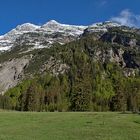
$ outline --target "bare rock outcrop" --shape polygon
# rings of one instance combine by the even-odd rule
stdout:
[[[29,58],[27,57],[23,57],[18,59],[13,59],[8,61],[1,64],[0,65],[0,94],[1,94],[8,90],[8,89],[13,87],[17,85],[19,81],[23,78],[24,69],[28,66],[29,62]]]

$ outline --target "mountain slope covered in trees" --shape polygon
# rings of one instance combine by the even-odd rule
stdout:
[[[24,67],[24,73],[22,79],[15,87],[9,88],[4,94],[0,96],[0,107],[6,109],[12,109],[22,111],[127,111],[125,110],[137,112],[140,110],[140,30],[127,27],[120,26],[118,27],[111,27],[106,31],[95,32],[95,28],[91,27],[85,30],[83,34],[75,40],[63,45],[56,43],[51,46],[53,47],[27,51],[22,49],[31,47],[27,45],[18,46],[9,52],[4,52],[0,54],[1,63],[11,60],[24,58],[25,56],[29,58],[29,62]]]

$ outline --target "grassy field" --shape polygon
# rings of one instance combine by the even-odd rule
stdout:
[[[129,114],[113,113],[109,112],[105,113],[56,113],[58,112],[52,113],[41,113],[7,112],[0,112],[0,140],[140,140],[140,115],[134,114]]]

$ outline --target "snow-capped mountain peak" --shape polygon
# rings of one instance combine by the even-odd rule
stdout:
[[[47,31],[48,33],[52,34],[57,32],[66,34],[67,35],[78,36],[84,32],[84,30],[89,26],[80,26],[74,25],[62,24],[54,20],[52,20],[48,22],[41,27],[43,29]]]
[[[20,31],[33,31],[41,27],[30,23],[25,23],[21,25],[18,25],[15,29],[15,30]]]
[[[121,24],[111,21],[104,21],[106,22],[102,22],[91,24],[93,25],[88,26],[87,31],[90,32],[105,32],[109,30],[107,29],[113,27],[117,27],[121,26]]]
[[[61,24],[55,20],[51,20],[46,23],[47,24],[49,25],[54,24]]]
[[[23,34],[28,32],[32,32],[41,27],[30,23],[25,23],[21,25],[19,25],[14,29],[13,29],[6,34],[2,36],[0,36],[0,51],[4,51],[8,50],[12,48],[14,43],[17,38]]]
[[[6,34],[2,36],[1,37],[0,39],[9,40],[13,41],[22,34],[29,32],[32,32],[41,27],[30,23],[25,23],[21,25],[19,25],[14,29],[13,29]]]
[[[2,36],[0,36],[0,51],[3,51],[10,50],[15,44],[20,43],[21,46],[24,42],[26,45],[31,45],[36,47],[34,48],[46,47],[52,45],[52,44],[57,42],[58,43],[63,44],[73,40],[77,38],[82,34],[83,34],[85,30],[91,32],[105,32],[111,27],[116,27],[121,26],[120,24],[109,21],[98,23],[93,24],[89,26],[82,26],[74,25],[62,24],[54,20],[51,20],[45,24],[41,26],[35,25],[30,23],[26,23],[21,25],[18,25],[17,27],[6,34]],[[45,46],[44,44],[45,41]],[[17,41],[18,39],[18,43]],[[43,43],[43,47],[42,45]]]
[[[106,21],[104,22],[95,23],[89,26],[90,27],[117,27],[122,25],[116,22],[110,21]]]
[[[54,20],[51,20],[45,24],[40,27],[47,30],[54,30],[52,29],[56,30],[54,29],[59,28],[63,25]]]

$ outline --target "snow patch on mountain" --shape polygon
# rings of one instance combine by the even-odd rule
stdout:
[[[81,35],[83,32],[88,26],[81,26],[73,25],[61,24],[54,20],[52,20],[42,26],[41,28],[45,29],[47,32],[51,34],[57,32],[61,32],[62,34],[62,32],[66,34],[73,35],[74,36]]]
[[[19,25],[14,29],[9,32],[2,37],[0,39],[2,40],[3,38],[3,40],[7,39],[8,40],[15,41],[16,38],[23,34],[28,32],[32,32],[41,27],[39,26],[37,26],[33,24],[29,23],[24,23],[26,24]]]
[[[109,30],[107,29],[113,27],[117,27],[121,26],[121,25],[115,22],[109,21],[105,21],[107,22],[101,22],[90,25],[87,29],[89,32],[106,32]]]

